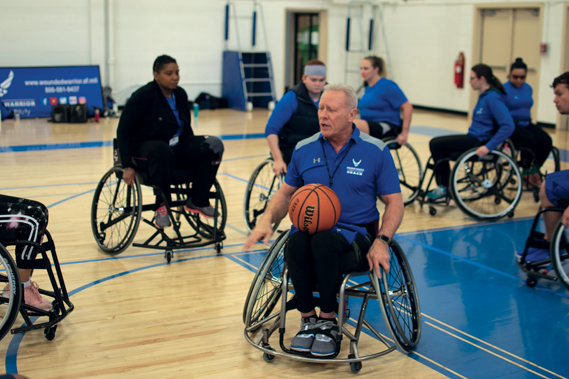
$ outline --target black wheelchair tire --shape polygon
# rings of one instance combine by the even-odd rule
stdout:
[[[0,341],[11,329],[13,324],[18,316],[22,299],[21,283],[18,269],[13,259],[10,254],[3,245],[0,245],[0,285],[10,285],[10,297],[0,297],[0,314],[2,318],[0,320]]]
[[[250,232],[254,229],[257,219],[261,217],[269,201],[273,197],[270,193],[279,189],[283,177],[277,178],[272,171],[273,158],[267,158],[256,167],[248,181],[244,199],[243,212],[244,219],[247,230]],[[279,221],[273,225],[273,231],[278,229]],[[261,178],[267,170],[270,170],[267,177]],[[259,197],[258,202],[255,201],[254,197]],[[258,183],[259,180],[263,180],[263,183]],[[260,204],[262,209],[257,209]]]

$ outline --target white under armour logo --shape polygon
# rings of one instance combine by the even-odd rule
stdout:
[[[314,160],[313,158],[313,163],[319,163],[320,162],[320,158],[315,158]]]
[[[361,162],[361,160],[357,162],[356,163],[355,159],[352,159],[353,163],[355,167],[358,167]]]

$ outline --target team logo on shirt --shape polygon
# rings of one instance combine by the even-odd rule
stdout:
[[[358,168],[362,161],[361,159],[357,162],[356,163],[355,159],[352,159],[353,165],[356,167],[353,167],[347,166],[347,174],[361,176],[363,176],[364,170],[365,169]]]
[[[356,162],[355,159],[352,159],[353,163],[355,167],[358,167],[361,162],[361,158],[360,161]]]
[[[476,112],[476,114],[481,115],[483,114],[483,107],[479,108]]]
[[[313,159],[313,163],[320,163],[320,157],[316,158]]]

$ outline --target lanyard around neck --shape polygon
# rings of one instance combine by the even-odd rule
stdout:
[[[324,157],[327,170],[329,178],[329,185],[331,189],[333,184],[333,179],[338,169],[341,165],[344,159],[345,159],[349,152],[353,144],[351,138],[348,143],[349,145],[344,155],[336,168],[332,174],[330,174],[330,171],[325,150],[324,143],[324,139],[322,139],[321,142]]]

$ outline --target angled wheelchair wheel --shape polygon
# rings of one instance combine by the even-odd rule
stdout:
[[[0,243],[0,289],[2,292],[0,298],[0,340],[9,332],[18,315],[22,298],[21,284],[18,270],[16,264],[8,251]]]
[[[399,244],[394,239],[390,244],[390,269],[388,273],[383,271],[383,277],[380,284],[381,288],[383,303],[389,326],[393,333],[399,347],[405,351],[411,351],[420,339],[422,327],[420,305],[416,286],[410,266],[404,253]]]
[[[276,177],[272,169],[273,159],[268,157],[256,167],[251,176],[248,182],[245,194],[243,207],[245,224],[249,232],[253,230],[257,222],[265,211],[268,203],[279,188],[282,182],[282,177]],[[273,224],[273,229],[276,230],[279,223]]]
[[[560,160],[559,151],[556,147],[552,147],[552,149],[549,155],[547,160],[544,163],[540,169],[540,173],[542,177],[545,177],[547,174],[555,172],[560,171]]]
[[[212,191],[210,191],[210,205],[215,206],[216,197],[218,197],[216,212],[217,216],[217,233],[223,234],[227,220],[227,204],[221,187],[217,180],[216,180],[212,187]],[[191,213],[186,215],[187,220],[194,230],[198,232],[203,238],[213,239],[214,231],[214,219],[207,218],[198,213]]]
[[[396,167],[398,172],[400,182],[402,198],[405,206],[412,203],[418,195],[420,190],[421,179],[423,174],[423,170],[420,159],[417,153],[410,144],[403,145],[399,145],[395,139],[388,139],[385,142],[389,149],[393,158]]]
[[[131,243],[135,236],[141,220],[142,204],[140,183],[137,176],[131,185],[127,185],[122,179],[123,169],[118,167],[112,167],[103,177],[96,188],[91,207],[91,224],[93,234],[97,243],[102,250],[110,254],[118,254],[125,250]]]
[[[243,313],[243,320],[246,327],[258,325],[260,327],[272,313],[278,303],[282,293],[283,278],[285,262],[284,261],[284,251],[289,235],[288,230],[281,234],[269,249],[265,257],[259,267],[250,287],[245,303]]]
[[[507,216],[511,217],[522,195],[522,180],[520,171],[515,161],[506,153],[496,150],[491,151],[484,158],[479,158],[476,154],[476,149],[471,149],[460,156],[453,168],[450,180],[450,187],[451,195],[461,210],[469,216],[481,220],[494,220]]]
[[[569,291],[569,229],[565,228],[560,220],[554,231],[550,246],[550,256],[558,278],[559,282],[565,286]]]

